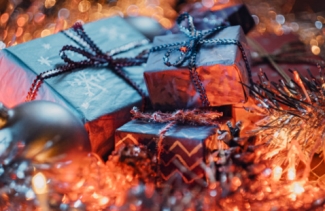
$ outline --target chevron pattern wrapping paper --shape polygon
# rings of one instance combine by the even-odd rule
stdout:
[[[218,146],[217,141],[216,128],[213,126],[177,125],[168,130],[163,141],[163,150],[161,154],[159,167],[160,171],[160,177],[166,181],[177,174],[182,177],[183,182],[190,184],[194,182],[195,180],[204,178],[204,171],[201,164],[205,162],[206,156]],[[140,144],[147,146],[148,150],[153,153],[156,153],[156,142],[158,141],[160,130],[163,129],[166,124],[158,123],[150,123],[138,120],[132,120],[116,130],[115,135],[115,150],[119,149],[126,143],[139,145]],[[175,163],[175,161],[183,167],[195,174],[194,177],[187,174],[181,174],[181,170]],[[220,123],[221,128],[226,127],[223,121]]]

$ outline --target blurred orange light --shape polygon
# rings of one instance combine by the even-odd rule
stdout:
[[[9,18],[9,14],[8,13],[4,13],[3,15],[2,13],[0,20],[1,18],[1,23],[3,24],[7,22]]]
[[[313,46],[313,45],[318,46],[318,41],[315,39],[311,39],[310,41],[310,45]]]
[[[106,205],[108,203],[109,199],[106,197],[102,197],[100,200],[100,205]]]
[[[49,8],[53,7],[56,3],[56,0],[45,0],[44,6],[46,7],[44,8]]]
[[[324,37],[322,35],[318,35],[316,38],[317,41],[319,45],[322,45],[324,42]]]
[[[304,192],[304,188],[303,187],[300,183],[296,182],[292,184],[292,189],[291,189],[293,193],[298,194],[300,194]]]
[[[312,53],[315,55],[319,55],[321,51],[321,49],[317,46],[313,45],[311,48]]]
[[[273,171],[273,178],[276,182],[277,181],[281,178],[282,174],[282,168],[280,166],[276,166]]]
[[[30,33],[24,33],[23,37],[23,41],[26,42],[32,39],[32,37]]]
[[[18,27],[16,31],[16,35],[15,33],[16,37],[20,37],[23,33],[24,31],[22,27]]]
[[[294,180],[296,177],[296,173],[295,169],[291,167],[291,168],[288,169],[288,171],[287,176],[288,180]]]
[[[91,6],[91,3],[90,2],[86,0],[82,0],[78,5],[78,10],[81,12],[85,12],[89,10]]]
[[[19,27],[23,27],[27,22],[27,17],[25,16],[20,16],[17,20],[17,24]]]
[[[47,36],[51,34],[51,31],[48,29],[44,29],[41,33],[41,37],[43,37]]]
[[[34,188],[35,193],[38,194],[42,194],[46,192],[47,191],[46,178],[43,174],[39,172],[38,174],[37,172],[37,174],[33,176],[32,180],[32,184]]]

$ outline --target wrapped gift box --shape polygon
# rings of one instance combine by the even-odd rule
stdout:
[[[254,28],[255,24],[254,20],[248,9],[245,4],[240,4],[229,6],[222,8],[222,5],[217,5],[209,9],[203,6],[201,2],[191,4],[187,4],[182,10],[182,12],[188,12],[194,19],[194,24],[196,29],[200,30],[209,29],[221,25],[221,24],[233,26],[240,25],[245,33],[246,35],[250,30]],[[180,31],[176,25],[172,29],[172,33],[177,33]]]
[[[46,100],[58,103],[72,110],[83,122],[89,134],[93,151],[103,155],[114,148],[114,130],[130,120],[130,111],[133,106],[140,106],[142,99],[139,93],[107,67],[101,68],[88,68],[61,75],[45,80],[38,93],[36,100]],[[74,42],[62,33],[58,33],[53,35],[38,39],[22,44],[5,49],[0,51],[0,101],[4,103],[7,107],[12,107],[24,101],[35,77],[40,73],[54,68],[64,64],[58,53],[64,45],[73,45],[78,47]],[[144,36],[135,30],[120,17],[114,17],[83,25],[88,36],[105,52],[125,45],[131,42],[135,42],[145,40]],[[132,67],[124,68],[126,74],[144,90],[146,89],[143,79],[143,66]],[[149,46],[143,46],[119,55],[117,57],[133,57]],[[73,53],[68,52],[70,57],[76,60],[84,59],[83,57]]]
[[[211,106],[230,105],[246,101],[247,92],[240,82],[249,84],[248,74],[242,54],[237,45],[229,44],[224,45],[202,44],[196,58],[197,71],[201,79]],[[199,93],[196,91],[190,78],[190,73],[188,69],[188,61],[185,61],[180,67],[168,66],[165,65],[163,59],[164,55],[167,50],[161,50],[150,53],[145,72],[145,79],[151,101],[156,110],[169,110],[200,107],[201,103]],[[211,35],[208,39],[232,39],[239,40],[242,44],[249,60],[250,60],[250,54],[246,43],[245,36],[239,25],[226,28]],[[153,46],[167,45],[169,44],[188,40],[187,36],[183,34],[168,35],[155,37]],[[171,54],[171,60],[176,58],[178,55]]]
[[[189,183],[193,183],[196,179],[200,179],[204,178],[204,171],[200,164],[205,161],[210,152],[218,148],[218,142],[216,132],[216,127],[212,126],[177,125],[175,125],[168,130],[163,141],[163,149],[160,156],[159,172],[162,179],[167,180],[175,174],[180,173],[184,182]],[[167,124],[163,123],[150,123],[139,120],[132,120],[116,130],[115,137],[115,148],[117,150],[127,143],[139,145],[140,144],[147,146],[148,150],[155,154],[157,149],[156,145],[159,138],[160,130],[164,128]],[[195,174],[195,177],[192,177],[186,173],[182,174],[180,169],[175,165],[175,161],[177,161],[184,167]],[[220,120],[220,125],[221,129],[226,129],[225,120]],[[224,148],[226,146],[221,143]]]

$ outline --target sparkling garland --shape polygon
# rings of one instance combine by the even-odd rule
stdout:
[[[200,164],[206,173],[207,181],[200,181],[193,187],[189,187],[177,181],[177,176],[171,178],[161,186],[157,187],[154,182],[157,175],[154,170],[156,165],[155,156],[148,152],[144,146],[127,145],[118,152],[113,153],[105,164],[96,154],[91,154],[79,163],[79,170],[73,174],[70,180],[65,179],[68,175],[66,169],[72,164],[65,164],[66,168],[62,168],[62,163],[49,167],[43,164],[39,166],[31,166],[31,161],[11,159],[12,161],[1,166],[2,173],[0,177],[3,202],[0,206],[3,209],[26,210],[27,208],[34,209],[38,208],[38,201],[31,187],[31,181],[36,167],[37,171],[43,171],[49,180],[48,184],[50,191],[48,196],[49,206],[54,209],[67,210],[71,209],[80,210],[147,210],[177,209],[184,210],[276,210],[322,210],[325,203],[325,185],[319,181],[309,181],[302,170],[298,168],[288,168],[283,162],[279,164],[279,158],[289,158],[293,151],[288,152],[283,148],[275,147],[273,142],[280,139],[275,137],[270,141],[264,134],[269,130],[275,129],[270,125],[259,130],[263,135],[256,136],[238,137],[238,130],[231,131],[233,127],[229,124],[229,131],[220,131],[218,139],[224,142],[229,148],[221,148],[211,153],[207,163]],[[151,115],[141,113],[135,109],[134,114],[139,118],[153,118],[159,121],[175,118],[184,123],[191,113],[200,117],[200,112],[196,111],[187,113],[177,112],[168,115],[160,112]],[[278,112],[286,112],[286,109],[279,111],[271,106],[267,107],[260,106],[266,109],[270,117]],[[294,137],[288,136],[289,141],[286,148],[296,147],[297,150],[303,146],[292,144]],[[194,175],[175,161],[175,165],[185,174]],[[15,152],[19,144],[10,147],[10,152]],[[220,114],[216,113],[212,119],[219,118]],[[283,131],[287,128],[289,124],[284,124]],[[293,115],[297,118],[303,118],[298,115]],[[222,135],[229,132],[229,136]],[[286,115],[281,115],[281,117],[286,118]],[[207,122],[203,118],[203,124]]]
[[[304,171],[300,172],[300,177],[304,179],[308,177],[311,170],[311,161],[315,155],[324,153],[324,145],[323,140],[325,132],[325,128],[323,120],[324,118],[325,93],[323,71],[319,65],[319,77],[314,77],[308,69],[309,77],[302,76],[297,70],[290,70],[293,75],[293,79],[291,85],[281,80],[279,84],[268,81],[265,73],[260,72],[260,83],[255,83],[251,89],[252,94],[259,105],[268,116],[255,124],[259,127],[254,132],[261,136],[260,143],[269,143],[269,150],[282,155],[275,158],[278,165],[284,167],[285,171],[296,171],[298,164],[304,166]]]
[[[21,1],[16,1],[2,0],[0,8],[0,39],[3,43],[0,47],[2,48],[29,41],[29,40],[50,35],[71,27],[76,21],[91,22],[107,17],[115,16],[128,17],[146,16],[155,20],[166,28],[172,27],[172,22],[178,15],[174,7],[176,1],[157,1],[153,0],[147,1],[106,1],[106,2],[95,0],[78,0],[74,1],[70,0],[65,1],[61,0],[37,0],[29,2]]]

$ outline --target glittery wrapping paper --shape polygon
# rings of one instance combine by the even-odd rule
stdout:
[[[178,174],[180,175],[185,183],[193,183],[196,179],[200,179],[204,178],[204,171],[200,164],[206,160],[206,156],[212,151],[217,148],[218,144],[216,132],[216,128],[213,126],[204,126],[182,125],[174,125],[171,129],[167,131],[163,140],[163,148],[160,159],[160,175],[162,179],[166,180],[170,179],[173,175]],[[139,120],[132,120],[116,130],[115,135],[115,149],[117,150],[127,143],[136,144],[141,144],[145,146],[154,154],[156,153],[156,144],[159,138],[160,130],[164,128],[167,124],[163,123],[150,123]],[[182,174],[179,168],[174,164],[175,160],[182,164],[182,166],[191,171],[196,175],[192,177],[186,173]],[[220,120],[220,125],[221,129],[226,129],[226,120]]]
[[[237,46],[230,44],[224,45],[206,44],[202,44],[197,54],[196,63],[197,67],[197,71],[201,79],[211,106],[231,105],[246,101],[247,90],[238,82],[248,83],[248,73],[241,52]],[[188,61],[185,61],[180,67],[166,66],[163,61],[165,50],[155,52],[151,52],[149,57],[144,75],[150,98],[153,105],[156,110],[169,110],[200,107],[201,103],[199,94],[195,89],[191,80],[188,68]],[[250,59],[250,53],[246,43],[245,36],[240,26],[231,26],[211,35],[208,39],[234,39],[238,40],[242,43],[248,58],[248,62]],[[153,46],[158,46],[164,44],[169,44],[188,40],[187,36],[182,34],[168,35],[155,37]],[[179,56],[179,52],[173,52],[170,57],[171,63]]]
[[[64,74],[45,80],[40,89],[35,100],[49,100],[60,104],[68,108],[82,120],[89,134],[93,151],[103,156],[114,147],[114,130],[130,120],[130,111],[133,106],[141,106],[142,97],[122,79],[107,68],[102,68],[88,68]],[[0,101],[9,107],[12,107],[20,103],[24,102],[30,87],[37,74],[54,68],[58,65],[63,65],[63,60],[59,57],[59,52],[64,45],[76,45],[73,41],[60,32],[53,35],[38,39],[11,47],[0,51]],[[127,44],[131,42],[143,40],[145,37],[130,26],[121,18],[114,17],[83,25],[88,35],[104,52]],[[143,78],[143,66],[133,67],[124,68],[126,74],[144,90],[146,91],[145,84]],[[145,48],[149,46],[144,46],[118,55],[118,57],[134,57]],[[71,57],[77,61],[85,58],[74,53],[68,52]]]
[[[246,34],[255,27],[255,23],[253,18],[245,4],[239,4],[231,6],[226,7],[221,9],[219,8],[214,9],[213,7],[209,9],[205,7],[200,3],[188,4],[183,8],[182,12],[188,12],[193,18],[194,24],[197,30],[202,30],[209,29],[218,26],[222,24],[228,24],[232,26],[240,25],[245,33]],[[180,32],[176,24],[171,30],[171,31],[175,33]]]

